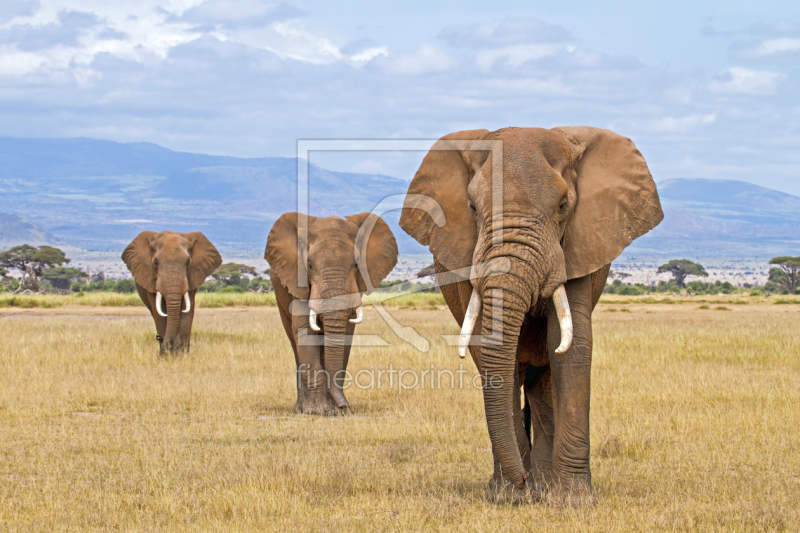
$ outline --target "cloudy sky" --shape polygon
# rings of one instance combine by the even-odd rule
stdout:
[[[38,137],[82,136],[127,142],[150,141],[178,150],[245,156],[295,155],[297,139],[431,139],[459,129],[584,124],[610,128],[632,138],[646,156],[656,180],[685,177],[746,180],[800,195],[800,1],[741,0],[659,2],[567,0],[560,2],[519,2],[419,1],[387,3],[360,1],[274,3],[257,0],[0,0],[0,135]],[[342,170],[381,172],[409,180],[422,154],[362,153],[339,157],[320,153],[318,162]]]

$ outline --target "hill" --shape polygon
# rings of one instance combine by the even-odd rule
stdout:
[[[628,255],[645,253],[656,256],[672,256],[678,254],[695,257],[770,257],[782,254],[800,252],[800,198],[746,182],[729,180],[677,179],[659,183],[658,188],[665,215],[664,221],[653,231],[634,242]]]
[[[0,250],[4,250],[16,246],[24,244],[29,244],[33,246],[49,245],[59,247],[65,250],[74,249],[54,236],[23,217],[14,214],[0,213]]]
[[[284,212],[296,210],[297,158],[241,158],[172,151],[152,143],[121,143],[89,139],[40,139],[0,138],[0,212],[20,215],[36,227],[29,239],[58,239],[87,250],[118,252],[141,230],[203,231],[226,253],[261,255],[271,223]],[[758,257],[800,253],[800,198],[741,181],[696,180],[678,179],[658,183],[666,218],[655,230],[635,241],[623,256]],[[372,210],[386,196],[405,193],[409,182],[388,176],[330,171],[311,164],[309,168],[309,212],[316,216],[343,215]],[[399,228],[397,210],[386,215],[402,253],[423,253],[427,252]]]
[[[103,251],[121,250],[141,230],[202,231],[227,252],[262,254],[271,224],[284,212],[296,210],[297,158],[240,158],[176,152],[148,143],[127,144],[89,139],[36,139],[0,138],[0,211],[24,215],[47,230],[74,245],[88,250]],[[388,176],[329,171],[310,164],[309,169],[309,212],[316,216],[346,215],[370,210],[386,196],[405,193],[408,183]],[[418,253],[425,250],[398,229],[398,212],[386,216],[394,225],[402,249]]]

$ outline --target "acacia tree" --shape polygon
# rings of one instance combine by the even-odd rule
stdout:
[[[63,289],[69,289],[73,281],[82,278],[87,278],[88,274],[78,268],[61,266],[63,267],[52,267],[44,269],[41,274],[42,279],[49,281],[54,288]]]
[[[800,257],[781,256],[770,259],[769,264],[779,265],[775,268],[770,269],[769,280],[784,286],[788,290],[789,294],[794,294],[800,284]]]
[[[686,276],[696,276],[707,277],[708,275],[703,266],[686,259],[679,260],[672,260],[665,264],[658,267],[657,274],[664,273],[670,273],[677,284],[680,288],[684,288]]]
[[[38,289],[38,281],[42,274],[43,270],[49,267],[57,267],[70,262],[62,250],[49,246],[36,247],[24,244],[0,253],[0,266],[8,268],[15,268],[22,273],[20,287],[25,286],[34,290]]]
[[[239,285],[242,276],[245,275],[253,276],[257,274],[256,268],[244,264],[230,263],[226,263],[217,268],[210,276],[217,281],[222,283],[227,286],[234,285]]]

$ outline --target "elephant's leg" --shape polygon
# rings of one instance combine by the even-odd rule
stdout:
[[[499,457],[493,448],[494,471],[489,483],[489,490],[487,496],[489,500],[499,503],[503,502],[518,503],[529,501],[530,495],[515,488],[507,477],[503,475]],[[526,433],[521,408],[521,392],[519,372],[515,372],[515,378],[513,398],[513,415],[516,440],[526,470],[530,470],[530,457],[531,451],[530,442]]]
[[[175,349],[177,352],[189,350],[194,313],[195,313],[195,299],[196,291],[190,291],[190,298],[191,310],[187,313],[182,313],[178,333],[178,341]]]
[[[321,336],[309,333],[299,333],[297,342],[298,378],[302,392],[300,411],[304,413],[324,414],[330,411],[330,403],[327,397],[327,376],[320,358],[322,347],[316,342]]]
[[[166,351],[163,345],[163,341],[166,330],[166,319],[157,314],[155,306],[156,294],[147,292],[146,290],[137,284],[137,290],[142,300],[147,308],[151,313],[156,327],[156,339],[159,343],[160,351],[160,355],[165,355]]]
[[[303,381],[300,377],[300,373],[296,336],[292,323],[292,318],[289,309],[292,299],[288,292],[278,284],[275,288],[276,299],[278,303],[279,315],[285,332],[291,344],[296,366],[295,383],[296,381],[297,397],[294,408],[296,412],[302,412],[303,408],[305,392],[302,385]]]
[[[346,372],[352,346],[352,337],[353,337],[356,325],[348,322],[345,333],[346,339],[343,354],[343,363],[341,375],[334,376],[330,376],[331,381],[336,380],[339,384],[343,385],[347,383],[352,383],[352,380],[346,380]],[[333,397],[329,395],[329,399],[332,406],[336,406],[336,403]],[[337,412],[342,413],[346,412],[347,408],[346,407],[337,410]],[[341,394],[344,396],[344,389]]]
[[[295,338],[298,367],[298,378],[302,392],[302,398],[300,412],[307,413],[324,414],[330,411],[330,404],[327,394],[328,387],[327,383],[328,379],[323,364],[321,355],[322,347],[321,336],[316,334],[310,329],[307,316],[293,316],[292,321],[295,332]]]
[[[554,350],[559,345],[561,333],[558,320],[551,306],[548,321],[548,347],[550,362],[554,428],[552,461],[553,485],[549,498],[552,503],[576,505],[595,502],[591,483],[589,419],[592,348],[591,313],[591,275],[568,281],[565,286],[572,314],[574,332],[571,347],[563,354],[556,354]]]
[[[531,481],[534,491],[541,493],[552,483],[552,460],[554,428],[553,408],[551,386],[551,373],[549,367],[539,367],[529,366],[527,372],[525,390],[531,410],[532,443],[531,460]]]

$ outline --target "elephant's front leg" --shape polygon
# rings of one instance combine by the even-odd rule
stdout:
[[[166,318],[157,314],[155,305],[156,295],[155,293],[149,293],[137,284],[137,289],[142,300],[149,311],[150,311],[154,321],[156,329],[156,339],[159,343],[160,353],[161,356],[165,356],[167,352],[163,344],[163,340],[166,332]]]
[[[191,309],[187,312],[183,313],[183,307],[179,326],[179,328],[177,344],[175,350],[179,352],[184,351],[189,351],[194,314],[196,309],[195,304],[196,291],[189,292]]]
[[[561,334],[558,320],[553,310],[548,318],[548,347],[550,362],[554,426],[552,461],[552,489],[549,496],[550,503],[559,504],[579,505],[595,502],[591,481],[589,420],[592,347],[591,312],[591,275],[568,282],[565,286],[572,314],[574,334],[571,346],[564,354],[556,354],[554,350],[559,345]]]
[[[525,390],[531,409],[532,440],[530,482],[535,493],[541,496],[552,484],[552,465],[554,426],[551,381],[551,374],[549,366],[542,367],[528,366]]]
[[[300,394],[298,399],[299,411],[305,413],[324,414],[330,412],[330,402],[327,395],[327,375],[321,362],[321,336],[314,333],[308,326],[308,316],[304,317],[295,317],[295,321],[300,322],[296,318],[305,318],[305,325],[299,324],[296,334],[298,372],[297,376]]]
[[[345,332],[345,338],[343,350],[343,362],[342,371],[336,373],[336,374],[329,377],[331,385],[329,391],[328,399],[332,406],[336,406],[338,413],[345,413],[348,407],[337,406],[337,403],[330,390],[335,387],[342,388],[348,383],[352,382],[347,375],[347,368],[352,347],[352,341],[355,330],[355,324],[348,321]],[[344,399],[344,390],[342,390],[342,396]]]

